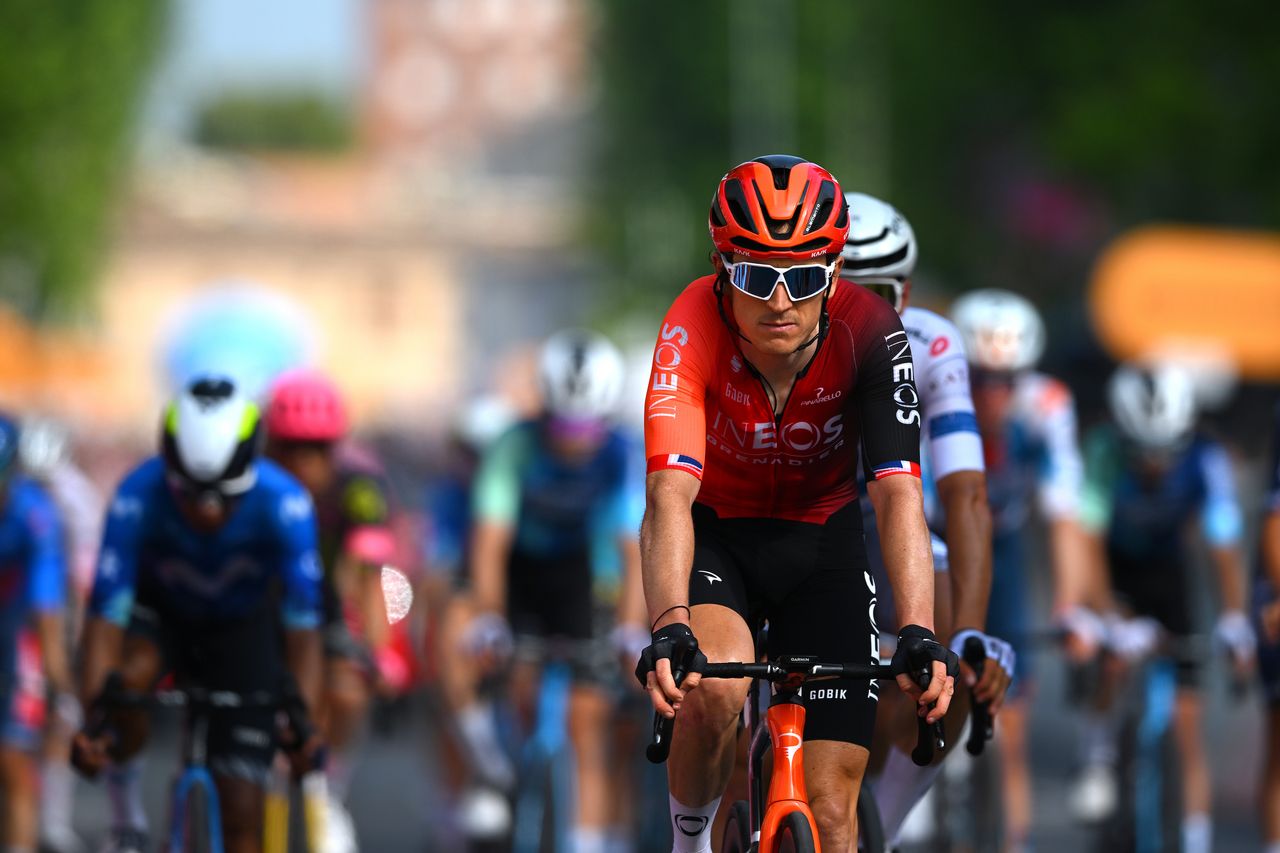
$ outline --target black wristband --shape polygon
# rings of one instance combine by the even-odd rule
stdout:
[[[658,617],[656,617],[651,626],[651,633],[656,630],[657,622],[661,620],[666,614],[676,609],[684,609],[691,614],[691,611],[688,605],[680,604],[682,605],[674,605],[661,612]]]

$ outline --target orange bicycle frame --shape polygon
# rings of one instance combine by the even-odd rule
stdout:
[[[751,793],[749,806],[752,811],[752,825],[760,826],[757,850],[761,853],[772,853],[780,824],[787,815],[795,811],[803,813],[812,828],[815,848],[820,853],[817,825],[809,806],[804,776],[803,751],[803,735],[806,713],[804,706],[796,702],[776,701],[766,711],[765,726],[755,727],[756,734],[750,747],[749,774]],[[760,773],[765,750],[772,748],[772,769],[766,798],[762,803]],[[751,713],[755,716],[759,712],[753,706]]]

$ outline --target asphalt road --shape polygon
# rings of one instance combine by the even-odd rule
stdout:
[[[435,774],[434,745],[420,703],[387,735],[371,733],[363,746],[349,801],[363,850],[379,853],[412,853],[457,849],[446,831],[448,806]],[[1207,728],[1214,773],[1216,851],[1246,851],[1260,848],[1251,809],[1260,762],[1261,710],[1257,694],[1234,700],[1220,683],[1210,690]],[[1074,822],[1065,805],[1075,758],[1073,721],[1060,703],[1063,694],[1060,668],[1050,659],[1040,663],[1040,686],[1033,701],[1032,742],[1034,785],[1036,794],[1034,848],[1039,853],[1080,853],[1093,848],[1092,833]],[[163,819],[166,784],[177,756],[174,726],[161,725],[146,768],[146,799],[154,830]],[[101,786],[80,783],[77,792],[76,825],[84,838],[98,842],[107,824],[107,801]],[[907,851],[934,850],[935,846],[914,844]],[[962,752],[951,760],[970,761]]]

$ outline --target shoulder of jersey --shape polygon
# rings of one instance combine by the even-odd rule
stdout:
[[[54,510],[54,504],[49,491],[33,479],[24,475],[18,475],[11,480],[10,487],[10,499],[15,507],[25,510],[33,508]]]
[[[306,492],[305,487],[291,474],[276,462],[265,458],[259,458],[257,465],[257,479],[253,491],[269,494],[281,494],[295,492]]]
[[[848,281],[841,281],[828,301],[828,311],[831,319],[864,326],[867,317],[877,317],[880,322],[889,323],[900,323],[897,313],[886,300],[863,287]]]
[[[141,493],[162,483],[165,478],[165,468],[163,460],[158,454],[144,460],[128,472],[122,479],[116,491],[121,492]]]
[[[918,355],[932,359],[938,359],[949,356],[963,356],[963,346],[958,330],[950,320],[931,310],[909,305],[902,313],[901,318],[904,327],[912,341],[913,346],[921,343],[926,349]]]

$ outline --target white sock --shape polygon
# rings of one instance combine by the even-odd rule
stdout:
[[[113,764],[106,771],[106,784],[111,807],[113,829],[130,829],[147,832],[148,824],[141,794],[142,758],[140,754],[122,764]]]
[[[1081,729],[1081,749],[1083,762],[1085,767],[1101,765],[1112,766],[1116,760],[1116,749],[1109,713],[1091,710],[1084,712]]]
[[[349,749],[335,749],[330,751],[326,759],[325,774],[327,778],[328,794],[331,801],[338,803],[344,803],[348,792],[352,775],[352,764]]]
[[[488,782],[504,789],[510,789],[515,783],[515,770],[500,742],[491,705],[485,702],[471,705],[461,710],[458,715],[458,726],[469,753],[474,769]]]
[[[669,805],[673,829],[673,853],[708,853],[711,849],[711,837],[712,825],[721,799],[718,795],[710,803],[697,807],[686,806],[669,795]]]
[[[605,829],[596,827],[592,828],[575,827],[570,833],[570,850],[574,853],[606,853],[607,849],[606,839],[607,835]]]
[[[74,772],[66,760],[55,760],[45,759],[42,764],[40,825],[42,833],[48,835],[56,834],[70,829],[75,779]]]
[[[879,807],[886,840],[895,843],[907,816],[915,805],[922,799],[941,771],[941,762],[922,768],[914,764],[910,757],[894,746],[887,756],[883,772],[875,787],[876,800]]]
[[[1208,814],[1189,814],[1184,818],[1182,826],[1183,846],[1183,853],[1209,853],[1212,845],[1212,822]]]

